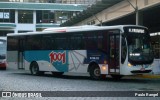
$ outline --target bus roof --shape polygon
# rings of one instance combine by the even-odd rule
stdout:
[[[85,25],[83,26],[79,26],[69,27],[65,27],[51,28],[44,29],[43,31],[37,32],[33,32],[19,33],[10,33],[6,35],[9,36],[16,36],[27,35],[42,34],[49,34],[60,33],[73,32],[86,31],[90,31],[103,30],[107,30],[118,29],[122,31],[123,33],[123,27],[141,27],[146,28],[146,27],[135,25],[124,25],[110,26],[97,26],[89,25]]]

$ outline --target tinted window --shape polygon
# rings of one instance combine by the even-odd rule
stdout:
[[[7,37],[7,50],[9,51],[13,50],[11,51],[18,50],[18,37]]]
[[[42,46],[41,40],[41,36],[39,35],[35,36],[37,35],[32,35],[34,36],[27,36],[26,39],[26,49],[29,50],[37,50],[41,49],[41,44]]]

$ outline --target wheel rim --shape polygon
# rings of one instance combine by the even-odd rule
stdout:
[[[35,74],[37,73],[38,69],[34,64],[32,67],[32,73]]]
[[[95,76],[99,77],[100,75],[100,69],[99,68],[95,68],[94,73]]]

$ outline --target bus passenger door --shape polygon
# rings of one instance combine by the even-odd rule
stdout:
[[[24,40],[23,39],[19,39],[18,44],[19,42],[18,47],[18,69],[24,69],[24,64],[23,66],[24,62],[23,60],[24,56],[23,58],[24,45]]]
[[[110,34],[109,37],[108,41],[109,39],[109,74],[120,74],[120,62],[119,64],[120,58],[119,59],[120,49],[120,34]]]

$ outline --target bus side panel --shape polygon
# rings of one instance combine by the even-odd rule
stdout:
[[[84,64],[84,61],[87,55],[86,54],[86,50],[51,50],[53,51],[49,50],[42,51],[38,50],[40,51],[35,50],[37,51],[26,51],[24,52],[25,62],[25,69],[28,70],[29,70],[30,64],[32,61],[36,61],[37,62],[39,66],[39,70],[42,71],[51,71],[68,72],[76,72],[87,73],[88,65],[89,64]]]
[[[18,69],[18,51],[7,51],[7,67],[11,68],[12,69]]]
[[[41,60],[40,61],[36,61],[38,64],[40,72],[41,71],[57,71],[55,68],[50,62]],[[25,64],[25,70],[29,71],[30,70],[30,66],[31,62],[29,62],[26,60],[24,60],[25,62],[24,66]]]
[[[23,61],[24,61],[25,70],[29,71],[30,69],[30,62],[29,62],[24,59]]]
[[[41,60],[39,61],[37,61],[37,62],[39,66],[39,70],[42,71],[58,71],[50,62]]]
[[[25,65],[29,67],[26,69],[29,69],[30,63],[33,63],[31,62],[35,61],[37,62],[39,66],[39,70],[42,71],[53,71],[68,72],[68,51],[66,50],[37,50],[33,51],[25,51],[24,54],[26,64]]]
[[[68,56],[69,54],[69,71],[72,72],[87,73],[89,64],[92,62],[94,62],[98,64],[100,68],[101,72],[101,74],[108,74],[108,64],[104,64],[104,59],[107,60],[107,55],[103,53],[96,50],[87,50],[89,51],[85,50],[70,50]]]
[[[68,55],[69,63],[69,72],[74,72],[87,73],[88,64],[84,64],[84,61],[86,57],[87,59],[87,55],[86,50],[70,50]]]
[[[42,71],[51,71],[68,72],[72,72],[87,73],[88,66],[92,59],[88,58],[87,57],[87,50],[36,50],[34,51],[26,51],[24,52],[25,62],[25,69],[28,70],[31,62],[35,61],[37,62],[39,66],[39,70]],[[107,71],[105,70],[103,70],[102,74],[107,74]],[[102,72],[102,65],[104,68],[104,64],[102,64],[101,63],[100,68]],[[98,63],[101,57],[98,57],[100,58],[96,61],[98,65]],[[96,53],[94,53],[88,57],[95,55],[94,54]],[[108,69],[108,66],[105,67]]]

